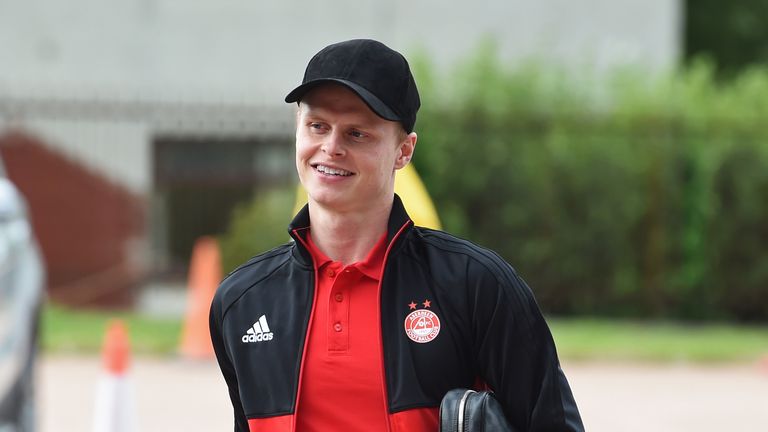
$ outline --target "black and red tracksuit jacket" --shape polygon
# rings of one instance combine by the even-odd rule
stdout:
[[[531,291],[511,266],[494,252],[440,231],[413,226],[399,198],[395,196],[388,224],[388,246],[380,289],[381,336],[382,346],[388,417],[407,410],[439,406],[442,396],[452,388],[473,387],[480,380],[495,393],[512,425],[519,431],[583,431],[583,425],[569,385],[561,369],[552,337]],[[312,258],[298,237],[310,223],[306,206],[291,223],[289,230],[295,241],[255,257],[228,275],[221,284],[213,300],[210,313],[210,331],[217,359],[228,387],[234,409],[235,431],[249,432],[249,419],[287,418],[279,432],[293,432],[295,422],[292,418],[301,399],[299,390],[304,347],[314,302],[315,276]],[[415,343],[406,333],[404,326],[413,299],[431,299],[430,311],[439,317],[440,332],[428,343]],[[256,324],[262,315],[268,318],[270,336],[259,336],[265,341],[245,343],[248,329],[264,330]],[[343,378],[339,390],[343,392]]]

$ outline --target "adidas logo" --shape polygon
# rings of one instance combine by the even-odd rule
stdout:
[[[267,323],[266,316],[262,315],[257,322],[254,323],[252,327],[247,330],[246,334],[242,336],[242,343],[257,342],[268,341],[273,339],[273,333],[271,332]]]

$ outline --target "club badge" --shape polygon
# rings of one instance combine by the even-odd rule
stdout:
[[[405,334],[413,341],[419,343],[427,343],[435,339],[439,333],[440,329],[440,321],[437,315],[428,309],[431,305],[429,300],[425,300],[422,304],[424,305],[424,309],[413,310],[416,308],[416,303],[412,302],[408,305],[412,311],[406,316],[404,323]]]

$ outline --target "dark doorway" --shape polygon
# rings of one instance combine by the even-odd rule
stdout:
[[[239,204],[247,201],[260,189],[288,183],[293,177],[292,146],[290,139],[263,139],[252,137],[223,138],[219,137],[162,137],[154,140],[154,194],[152,208],[152,237],[158,259],[155,271],[164,276],[183,276],[186,271],[193,244],[202,235],[220,235],[227,229],[233,209]]]

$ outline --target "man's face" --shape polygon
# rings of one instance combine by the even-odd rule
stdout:
[[[391,201],[394,188],[394,172],[407,164],[413,154],[416,138],[414,133],[406,135],[399,123],[383,119],[374,113],[355,93],[343,86],[334,84],[324,84],[312,90],[302,99],[297,116],[296,147],[296,165],[301,182],[308,193],[310,202],[336,211],[347,212],[361,211]]]

